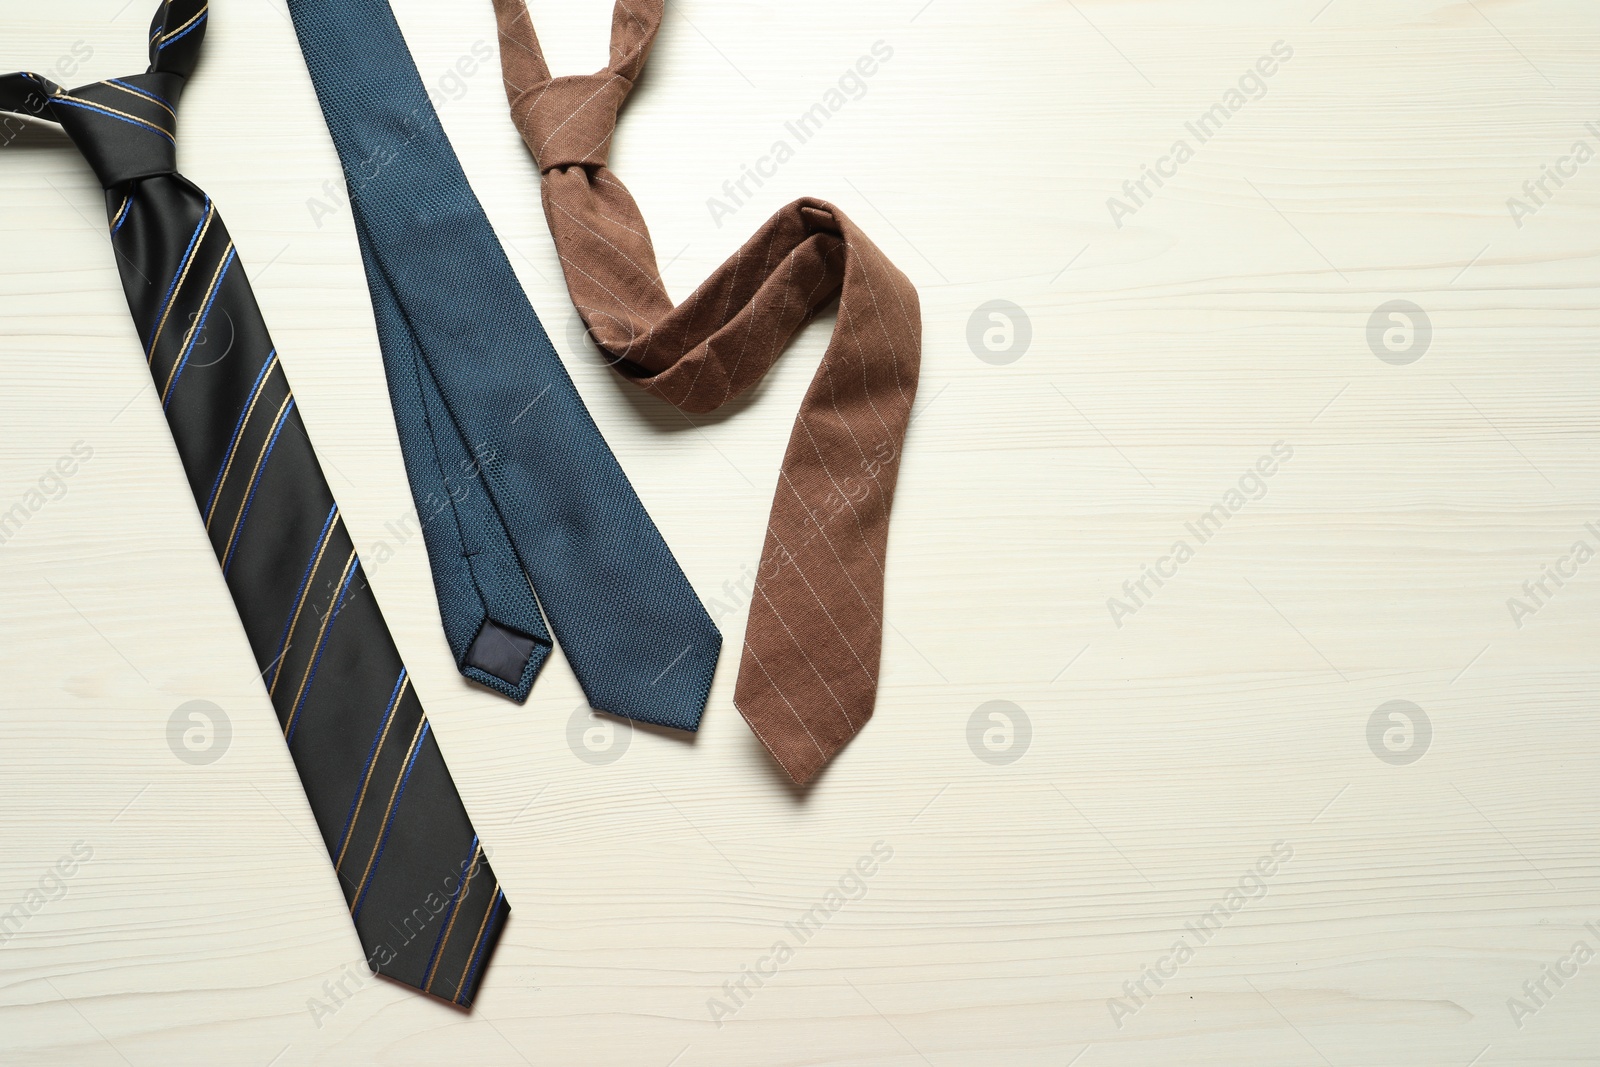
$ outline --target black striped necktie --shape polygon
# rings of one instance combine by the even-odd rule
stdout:
[[[149,72],[69,90],[29,73],[0,76],[0,109],[58,122],[89,161],[106,192],[113,248],[158,397],[328,851],[369,965],[374,971],[464,1006],[470,1004],[510,909],[467,815],[325,481],[231,239],[211,200],[176,172],[174,138],[177,100],[198,56],[207,18],[206,0],[165,0],[152,23]]]

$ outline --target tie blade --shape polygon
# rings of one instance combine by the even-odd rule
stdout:
[[[746,640],[733,702],[764,747],[797,785],[807,786],[869,720],[873,711],[873,696],[852,700],[849,708],[841,702],[838,684],[831,687],[803,662],[797,663],[768,644],[764,652],[757,647],[764,643],[759,638]]]
[[[523,584],[531,585],[592,706],[638,720],[690,731],[698,727],[721,643],[717,631],[600,433],[550,342],[437,120],[398,26],[386,0],[292,0],[289,8],[316,91],[346,173],[408,469],[419,498],[434,469],[453,475],[465,461],[473,477],[452,515],[466,556],[510,546]],[[525,695],[539,650],[512,657],[496,628],[481,649],[485,614],[499,628],[538,638],[536,610],[520,623],[478,582],[466,587],[453,560],[430,544],[430,558],[447,624],[471,616],[471,633],[451,637],[462,672],[514,698]],[[418,418],[425,404],[431,436],[406,431]],[[402,152],[392,144],[395,129],[407,131]],[[386,162],[374,172],[369,164],[377,151]]]
[[[567,655],[591,708],[639,722],[692,732],[699,728],[720,654],[721,636],[707,616],[702,625],[690,618],[669,637],[655,631],[644,647],[637,642],[622,655],[609,657],[590,653]]]
[[[920,302],[910,281],[836,206],[807,197],[782,208],[681,305],[673,306],[653,267],[658,257],[633,196],[605,164],[619,105],[644,65],[665,4],[618,0],[613,21],[611,63],[594,76],[551,78],[522,0],[496,0],[497,20],[510,47],[501,52],[512,117],[541,169],[544,209],[574,304],[603,354],[635,384],[688,412],[714,411],[763,377],[793,335],[837,296],[840,307],[831,342],[803,400],[780,471],[734,699],[744,717],[795,781],[807,783],[870,718],[875,701],[882,634],[887,522],[921,365]],[[591,706],[607,706],[590,691]]]
[[[376,972],[465,1007],[469,1006],[510,908],[460,798],[409,675],[397,656],[347,535],[335,517],[330,531],[302,546],[309,557],[325,561],[310,568],[328,574],[328,600],[302,612],[303,635],[279,634],[289,644],[279,658],[284,670],[266,674],[279,718],[370,966]]]
[[[435,583],[444,631],[460,674],[519,703],[525,702],[553,643],[523,566],[497,517],[479,472],[489,442],[479,440],[468,445],[455,430],[443,395],[423,360],[405,314],[376,261],[363,223],[358,230],[402,454]],[[408,539],[412,531],[403,522],[396,535]]]
[[[372,969],[463,1006],[470,1005],[511,910],[456,790],[338,512],[229,234],[210,199],[171,168],[176,100],[204,35],[206,0],[165,0],[155,21],[151,72],[56,94],[51,110],[80,116],[62,123],[106,184],[111,237],[126,294],[163,411],[208,533]],[[0,78],[0,108],[10,106],[22,83]]]
[[[510,914],[510,903],[475,838],[471,855],[449,870],[409,865],[399,856],[383,858],[382,863],[401,865],[373,878],[381,883],[356,893],[345,880],[347,898],[352,897],[353,919],[367,962],[373,972],[465,1008],[471,1007]],[[406,853],[405,829],[397,829],[384,851]],[[426,842],[414,842],[413,852],[427,852]]]
[[[840,550],[819,526],[816,537],[806,537],[804,517],[779,498],[774,507],[762,568],[750,606],[741,665],[735,688],[735,703],[753,731],[797,784],[806,785],[865,725],[872,716],[877,693],[882,639],[882,576],[872,561],[882,556],[888,508],[863,513],[862,544],[876,551],[836,555]]]
[[[372,969],[464,1006],[470,1003],[509,909],[486,861],[303,427],[290,386],[215,205],[178,176],[163,176],[134,183],[130,204],[113,204],[114,216],[130,212],[141,222],[114,235],[124,262],[135,265],[125,279],[141,335],[151,343],[151,370],[198,507],[255,656],[314,817],[322,832]],[[163,279],[157,292],[142,277]]]

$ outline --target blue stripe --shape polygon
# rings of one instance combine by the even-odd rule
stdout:
[[[491,939],[491,927],[486,925],[475,956],[467,975],[455,994],[458,1002],[466,990],[471,989],[476,979],[477,973]],[[492,923],[493,914],[503,896],[503,890],[497,890],[490,904],[489,915]]]
[[[57,106],[67,106],[76,107],[94,112],[134,126],[139,129],[160,134],[170,142],[176,144],[172,135],[152,124],[128,118],[99,106],[80,101],[68,100],[57,97],[50,101]]]
[[[461,899],[471,875],[476,869],[476,859],[479,840],[478,836],[474,835],[467,863],[463,866],[462,875],[445,913],[441,919],[438,933],[423,974],[421,984],[424,990],[428,986],[444,936],[445,930],[449,928],[458,902]]]
[[[236,257],[236,249],[230,249],[213,289],[197,325],[190,334],[189,340],[180,358],[180,362],[168,386],[162,405],[165,412],[170,403],[194,345],[203,330],[210,311],[220,293],[223,282]]]
[[[292,602],[294,606],[298,606],[319,555],[337,509],[337,502],[330,509],[309,559],[306,570]],[[289,628],[294,619],[294,610],[292,606],[281,635],[276,657],[272,662],[274,666],[273,679],[268,688],[274,687],[282,668],[282,661],[287,650],[285,646],[289,635]]]
[[[252,408],[267,372],[273,364],[276,349],[272,349],[265,361],[246,399],[231,437],[222,462],[202,513],[209,517],[211,511],[221,484],[222,478],[239,437],[242,432],[245,420]]]
[[[365,783],[376,754],[379,743],[392,717],[391,710],[395,708],[395,704],[406,675],[406,669],[402,667],[394,689],[389,700],[384,707],[384,714],[376,731],[358,782]],[[359,785],[352,799],[345,823],[334,851],[336,855],[343,850],[347,836],[350,832],[357,805],[361,795]]]
[[[186,249],[162,302],[162,313],[158,314],[152,328],[161,322],[161,314],[167,313],[176,286],[190,260],[201,232],[210,213],[211,206],[210,195],[206,195],[201,217],[196,226]]]
[[[203,14],[190,26],[181,33],[174,37],[161,43],[157,50],[160,51],[191,33],[205,22],[209,15],[209,11]]]
[[[243,511],[238,520],[238,530],[233,536],[233,543],[222,565],[224,576],[226,576],[243,537],[248,515],[256,493],[267,469],[271,454],[286,422],[295,405],[295,401],[291,398],[278,421],[250,488]]]
[[[113,78],[108,80],[112,84],[116,85],[161,104],[171,109],[171,105],[169,101],[154,93],[120,79]]]
[[[298,702],[291,711],[291,720],[293,724],[285,738],[286,745],[291,744],[299,724],[298,713],[312,692],[314,680],[332,633],[332,623],[342,608],[349,585],[360,565],[358,559],[352,563],[341,587],[337,600],[332,608],[328,626],[324,631]]]
[[[352,918],[358,917],[365,898],[376,876],[377,869],[381,862],[388,838],[392,830],[411,772],[431,729],[431,724],[424,720],[423,728],[412,753],[394,800],[394,805],[389,814],[378,849],[364,887],[352,913]]]
[[[131,193],[125,199],[121,209],[113,225],[111,232],[113,236],[120,230],[131,212]]]

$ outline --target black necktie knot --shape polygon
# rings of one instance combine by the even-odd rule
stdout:
[[[149,39],[150,69],[145,73],[107,80],[68,90],[36,74],[25,73],[0,77],[0,109],[58,122],[87,159],[103,186],[108,189],[139,178],[176,172],[176,107],[182,88],[196,65],[208,17],[207,0],[163,0],[152,22]]]
[[[176,172],[176,105],[184,80],[177,74],[157,71],[125,78],[116,78],[69,90],[47,84],[49,110],[87,159],[103,186],[109,189],[134,179]]]

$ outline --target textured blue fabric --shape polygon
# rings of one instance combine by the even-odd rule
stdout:
[[[628,718],[688,730],[698,727],[722,639],[592,421],[519,283],[448,142],[386,0],[290,0],[289,10],[347,180],[406,465],[423,526],[447,637],[463,674],[518,700],[525,699],[549,646],[541,606],[592,707]],[[471,654],[476,638],[496,634],[489,622],[535,639],[520,678],[497,677]]]

